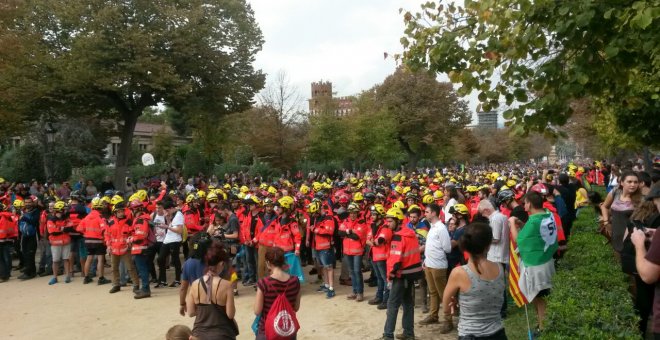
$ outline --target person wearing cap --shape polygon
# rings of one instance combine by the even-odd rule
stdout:
[[[98,285],[110,283],[104,276],[104,259],[107,248],[104,243],[104,234],[107,227],[107,223],[105,219],[101,214],[101,210],[106,208],[101,199],[97,197],[92,200],[92,206],[93,210],[84,218],[79,222],[78,231],[82,233],[84,238],[88,256],[87,256],[83,270],[84,279],[83,283],[87,284],[92,282],[92,276],[90,271],[95,256],[97,260],[97,271],[99,275]]]
[[[403,316],[402,320],[403,334],[397,335],[397,339],[403,339],[410,340],[415,339],[414,330],[414,281],[423,275],[423,271],[417,238],[413,230],[402,225],[404,216],[402,210],[395,208],[390,208],[385,215],[388,226],[393,232],[386,268],[390,293],[387,305],[387,314],[382,340],[394,339],[394,333],[399,307],[403,308]]]
[[[635,265],[639,276],[644,283],[649,284],[655,284],[655,294],[653,304],[653,318],[652,331],[656,339],[660,337],[660,285],[659,281],[660,277],[660,237],[655,229],[645,228],[647,229],[635,228],[631,236],[631,240],[635,249]],[[655,184],[651,189],[645,199],[654,203],[657,213],[660,213],[660,184]]]
[[[113,216],[109,219],[107,228],[104,234],[105,244],[109,248],[112,274],[112,287],[109,292],[111,294],[119,291],[121,286],[120,277],[120,263],[122,263],[128,272],[133,284],[134,293],[137,289],[138,279],[136,271],[133,261],[131,260],[129,240],[132,234],[131,221],[126,217],[125,212],[126,205],[123,201],[113,205]]]
[[[47,223],[48,237],[50,245],[53,263],[52,266],[53,276],[49,282],[49,286],[58,283],[58,276],[59,264],[61,260],[65,261],[64,269],[66,277],[64,282],[69,283],[71,282],[71,265],[69,261],[71,245],[70,242],[71,242],[69,234],[65,231],[67,224],[67,219],[64,213],[66,207],[63,201],[54,202],[53,209],[53,214],[50,214],[47,219]]]

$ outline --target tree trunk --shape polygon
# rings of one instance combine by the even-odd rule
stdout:
[[[125,191],[125,179],[128,174],[128,168],[131,151],[134,132],[139,115],[139,111],[138,113],[129,113],[124,115],[124,124],[120,132],[120,137],[121,141],[118,150],[115,165],[114,185],[117,190]]]
[[[407,168],[412,171],[416,170],[417,164],[419,160],[419,153],[414,152],[411,148],[407,141],[405,141],[400,135],[397,139],[404,150],[407,154],[408,156],[408,161]]]

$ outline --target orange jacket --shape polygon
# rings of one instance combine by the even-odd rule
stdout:
[[[318,217],[311,228],[312,233],[314,234],[313,241],[314,242],[313,246],[315,250],[326,250],[331,249],[335,227],[335,219],[331,216],[325,215]]]
[[[14,238],[18,237],[18,220],[17,216],[7,211],[2,211],[0,214],[0,243],[7,242],[12,242]]]
[[[77,236],[81,236],[83,232],[79,231],[79,226],[82,220],[87,215],[85,205],[81,203],[69,206],[68,221],[68,226],[73,228],[69,233],[70,235]],[[82,214],[83,210],[85,213],[84,215]]]
[[[270,220],[266,219],[264,214],[264,223],[263,227],[259,231],[259,232],[253,241],[255,241],[259,246],[263,245],[267,247],[273,247],[278,232],[277,227],[277,217],[272,214]]]
[[[369,227],[363,219],[352,220],[349,217],[340,224],[339,229],[340,232],[345,232],[347,235],[352,234],[358,235],[356,240],[346,235],[343,240],[343,254],[348,255],[362,255],[364,252]]]
[[[274,242],[274,246],[278,247],[284,250],[284,252],[299,251],[301,244],[301,236],[298,224],[295,220],[289,216],[287,216],[288,221],[285,223],[283,223],[283,217],[280,217],[274,222],[276,230]]]
[[[128,241],[132,234],[132,226],[129,224],[130,220],[126,219],[118,219],[114,216],[110,219],[108,227],[105,233],[105,243],[110,249],[112,255],[120,256],[126,254],[129,249]]]
[[[149,246],[149,242],[150,226],[149,227],[150,215],[144,211],[142,214],[134,219],[131,229],[132,233],[131,252],[134,255],[139,255],[146,251]]]
[[[77,230],[78,232],[82,233],[86,240],[86,242],[98,240],[100,244],[104,238],[104,232],[107,227],[107,223],[105,219],[98,210],[92,210],[86,217],[81,220]]]
[[[387,260],[390,249],[390,244],[393,234],[391,230],[383,223],[378,229],[378,230],[374,238],[373,236],[371,241],[375,244],[371,247],[372,255],[372,261],[383,261]]]
[[[387,264],[388,282],[393,277],[400,278],[404,278],[422,271],[421,258],[419,247],[419,243],[415,232],[411,229],[404,226],[393,234],[389,254],[387,260]]]
[[[184,224],[188,231],[188,235],[193,235],[202,230],[202,224],[200,220],[200,215],[198,210],[192,208],[186,204],[181,211],[184,216]]]
[[[64,231],[68,224],[67,218],[62,218],[58,219],[56,216],[52,216],[48,216],[47,220],[48,240],[52,246],[61,246],[66,245],[70,243],[70,236],[68,232]]]
[[[259,211],[256,215],[252,215],[250,212],[243,220],[240,227],[239,236],[239,240],[241,244],[247,244],[255,239],[258,239],[260,232],[264,226],[263,217],[262,219],[263,214]],[[252,231],[252,221],[256,219],[256,224],[253,234]]]

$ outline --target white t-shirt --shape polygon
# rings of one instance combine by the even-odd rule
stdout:
[[[489,221],[493,234],[493,239],[500,241],[497,243],[492,243],[487,255],[487,260],[498,263],[504,263],[508,264],[509,260],[509,226],[507,217],[503,214],[497,211],[489,216]]]
[[[456,199],[452,198],[450,200],[446,202],[444,207],[443,208],[445,219],[444,223],[448,223],[450,221],[449,220],[454,216],[449,213],[450,208],[457,204],[457,203]]]
[[[425,258],[424,262],[426,267],[437,269],[444,269],[448,268],[447,253],[451,252],[451,240],[446,226],[439,220],[432,224],[427,235],[424,254]]]
[[[163,242],[165,238],[167,231],[167,229],[158,227],[159,225],[163,225],[164,226],[166,221],[164,215],[159,215],[155,212],[154,215],[153,222],[155,226],[154,229],[155,234],[156,242]]]
[[[182,240],[182,235],[168,229],[165,237],[163,241],[164,244],[174,243],[177,242],[181,242]],[[184,218],[183,214],[179,211],[177,211],[171,223],[170,224],[171,227],[179,226],[183,226],[184,224]]]

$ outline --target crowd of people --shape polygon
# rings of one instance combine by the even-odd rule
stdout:
[[[647,284],[648,266],[658,266],[657,249],[639,271],[640,237],[629,222],[642,220],[648,239],[652,225],[647,221],[657,210],[657,186],[660,162],[651,171],[620,172],[607,163],[595,162],[591,164],[569,164],[560,167],[500,165],[491,167],[424,169],[415,172],[371,171],[352,173],[295,175],[269,181],[240,174],[206,178],[200,175],[185,181],[175,170],[137,183],[127,192],[116,191],[104,181],[106,190],[89,196],[91,187],[69,188],[69,184],[9,183],[0,178],[0,281],[7,281],[11,275],[13,251],[19,256],[20,281],[40,276],[52,276],[47,284],[70,283],[79,271],[83,283],[111,284],[110,294],[132,283],[135,300],[150,297],[152,288],[179,287],[180,314],[197,317],[191,334],[201,339],[234,338],[238,332],[234,319],[238,282],[254,288],[256,295],[254,331],[258,339],[267,339],[271,327],[270,308],[282,307],[280,296],[288,302],[291,315],[300,307],[300,284],[304,278],[302,266],[312,266],[309,275],[317,278],[319,292],[329,299],[336,298],[336,284],[349,285],[352,290],[344,299],[358,303],[365,301],[376,310],[385,310],[383,339],[394,339],[397,316],[402,309],[402,331],[396,339],[414,339],[415,300],[420,300],[425,317],[418,323],[423,326],[439,324],[439,333],[450,333],[454,328],[453,316],[459,309],[458,338],[507,339],[503,324],[512,251],[519,257],[516,286],[523,298],[535,306],[538,317],[537,333],[544,328],[545,299],[550,293],[555,266],[553,261],[567,251],[572,225],[580,209],[590,205],[589,185],[611,185],[616,172],[616,183],[601,206],[603,227],[624,264],[632,257],[632,269],[627,268],[638,284],[637,294],[653,297],[653,286]],[[277,329],[294,338],[298,325],[294,317]],[[648,318],[652,304],[637,297],[637,309]],[[365,297],[365,285],[376,287],[375,296]],[[174,277],[168,280],[167,269],[174,266]],[[104,276],[108,266],[112,274],[110,281]]]

